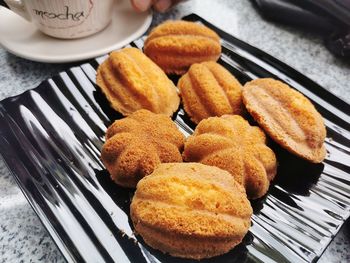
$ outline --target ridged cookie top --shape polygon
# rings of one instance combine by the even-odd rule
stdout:
[[[271,149],[266,145],[266,137],[262,130],[258,127],[249,125],[249,123],[240,116],[236,115],[225,115],[221,117],[211,117],[200,122],[197,126],[193,135],[188,138],[185,144],[183,155],[184,161],[195,162],[199,162],[204,164],[216,166],[229,172],[234,177],[236,181],[245,187],[248,197],[252,199],[258,198],[266,194],[269,187],[270,182],[275,176],[277,167],[277,163],[275,155]]]
[[[204,62],[199,64],[193,64],[190,68],[188,72],[179,79],[178,86],[182,99],[185,111],[190,117],[193,122],[198,123],[203,119],[215,116],[221,116],[225,114],[242,114],[242,97],[241,99],[242,86],[234,76],[222,66],[215,62]]]
[[[139,49],[133,48],[125,48],[118,51],[112,52],[105,62],[100,65],[97,71],[97,75],[96,80],[98,85],[104,93],[114,109],[126,116],[140,109],[146,109],[156,113],[161,113],[170,116],[176,111],[179,105],[180,101],[175,85],[157,65],[143,54]]]
[[[106,135],[106,141],[102,148],[101,154],[101,158],[112,178],[118,185],[129,187],[135,187],[138,181],[145,176],[151,173],[161,162],[182,162],[181,152],[184,142],[184,136],[177,128],[170,118],[161,114],[155,114],[146,110],[139,110],[128,117],[114,122],[107,130]]]
[[[206,238],[213,240],[217,243],[228,241],[232,239],[242,239],[250,227],[250,217],[252,213],[252,209],[243,188],[233,180],[229,173],[218,168],[195,163],[179,163],[175,164],[161,164],[150,176],[146,177],[139,182],[131,204],[131,216],[135,226],[136,232],[142,224],[144,230],[162,232],[166,235],[172,234],[174,242],[179,239],[186,238]]]
[[[145,54],[151,58],[156,63],[167,73],[184,74],[192,64],[211,60],[215,61],[219,58],[221,51],[220,38],[215,32],[203,25],[191,22],[183,21],[168,21],[153,29],[146,40],[144,48]]]
[[[257,79],[247,83],[244,87],[243,92],[243,101],[248,111],[259,124],[269,135],[274,140],[284,148],[293,153],[311,162],[318,163],[324,160],[326,152],[324,142],[326,135],[326,131],[323,118],[317,111],[313,105],[307,98],[297,91],[289,87],[288,85],[273,79],[265,78],[267,79]]]

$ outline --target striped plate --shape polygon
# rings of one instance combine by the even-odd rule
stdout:
[[[95,84],[96,67],[106,58],[102,57],[66,71],[44,82],[36,88],[17,96],[0,101],[0,151],[21,189],[66,258],[68,262],[130,262],[190,262],[170,257],[148,247],[139,237],[135,237],[129,215],[129,205],[133,192],[119,187],[112,183],[99,158],[106,128],[113,120],[122,117],[109,108],[108,103]],[[227,34],[195,15],[190,15],[183,19],[204,23],[218,32],[222,39],[223,52],[219,62],[234,74],[242,83],[258,77],[271,77],[282,80],[309,97],[326,120],[328,135],[326,142],[328,154],[323,164],[311,164],[292,156],[277,146],[272,144],[280,164],[277,177],[267,196],[254,202],[253,224],[243,243],[225,255],[204,262],[313,262],[319,257],[349,215],[350,205],[350,106],[300,73],[265,53]],[[193,127],[181,108],[173,119],[185,134],[191,134]],[[140,48],[144,45],[142,38],[130,44]]]

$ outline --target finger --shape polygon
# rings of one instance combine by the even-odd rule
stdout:
[[[134,9],[139,12],[143,12],[149,9],[152,3],[152,0],[131,0],[131,3]]]
[[[156,11],[160,12],[164,12],[168,10],[172,5],[172,1],[170,0],[159,0],[155,2],[154,7]]]

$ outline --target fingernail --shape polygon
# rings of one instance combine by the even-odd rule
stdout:
[[[139,11],[143,12],[149,9],[151,4],[151,0],[133,0],[134,7]]]
[[[155,5],[156,10],[160,12],[164,12],[168,10],[171,6],[172,2],[171,0],[158,0]]]

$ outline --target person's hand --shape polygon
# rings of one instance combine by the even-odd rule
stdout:
[[[153,7],[156,11],[163,12],[167,11],[169,8],[181,1],[182,0],[131,0],[132,5],[135,10],[139,12],[143,12]]]

